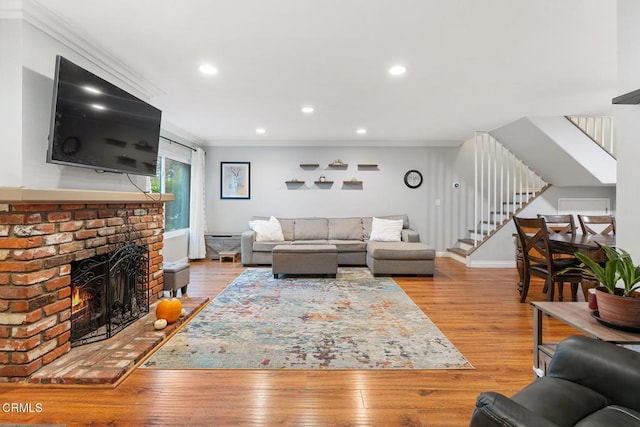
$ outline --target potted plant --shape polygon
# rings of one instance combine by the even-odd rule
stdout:
[[[571,268],[579,270],[598,281],[601,285],[596,290],[596,299],[598,307],[598,316],[603,320],[615,325],[626,327],[640,328],[640,292],[640,269],[640,265],[634,265],[630,254],[625,250],[601,244],[603,250],[607,259],[603,264],[599,264],[584,254],[576,252],[575,256],[581,261],[580,266]],[[617,286],[622,281],[623,287]]]

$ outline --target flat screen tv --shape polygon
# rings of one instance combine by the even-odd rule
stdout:
[[[57,56],[54,84],[52,115],[47,156],[47,162],[52,163],[90,168],[100,171],[154,176],[156,171],[161,118],[160,110],[75,64],[61,56]]]

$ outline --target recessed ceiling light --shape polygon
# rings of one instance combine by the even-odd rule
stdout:
[[[398,76],[403,75],[405,74],[407,70],[405,66],[401,65],[395,65],[390,68],[389,67],[388,73],[393,76]]]
[[[92,94],[101,95],[102,93],[100,90],[95,87],[91,86],[84,86],[83,89],[87,92],[91,93]]]
[[[266,129],[264,128],[258,127],[260,128],[256,128],[256,133],[260,134],[264,134],[266,133]]]
[[[314,112],[314,108],[311,106],[305,106],[301,108],[301,111],[306,114],[310,114]]]
[[[217,74],[218,71],[216,67],[210,64],[202,64],[199,68],[200,72],[206,75],[213,75]]]
[[[364,128],[359,128],[356,130],[357,134],[363,135],[367,133],[367,130]]]

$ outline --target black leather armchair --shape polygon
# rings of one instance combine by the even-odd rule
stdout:
[[[501,426],[533,426],[537,427],[562,426],[600,427],[605,426],[640,426],[640,353],[605,342],[580,336],[574,336],[566,339],[559,344],[547,370],[547,376],[537,379],[510,398],[496,392],[482,392],[477,399],[476,407],[470,422],[470,427]]]

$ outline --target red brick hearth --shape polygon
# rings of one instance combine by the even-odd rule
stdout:
[[[70,280],[71,262],[107,253],[112,245],[122,240],[127,231],[124,217],[128,214],[128,222],[149,250],[149,271],[150,303],[154,302],[162,295],[163,281],[162,267],[163,229],[163,202],[114,203],[74,204],[16,203],[0,204],[0,381],[23,381],[40,369],[69,352],[70,348],[71,286]]]

